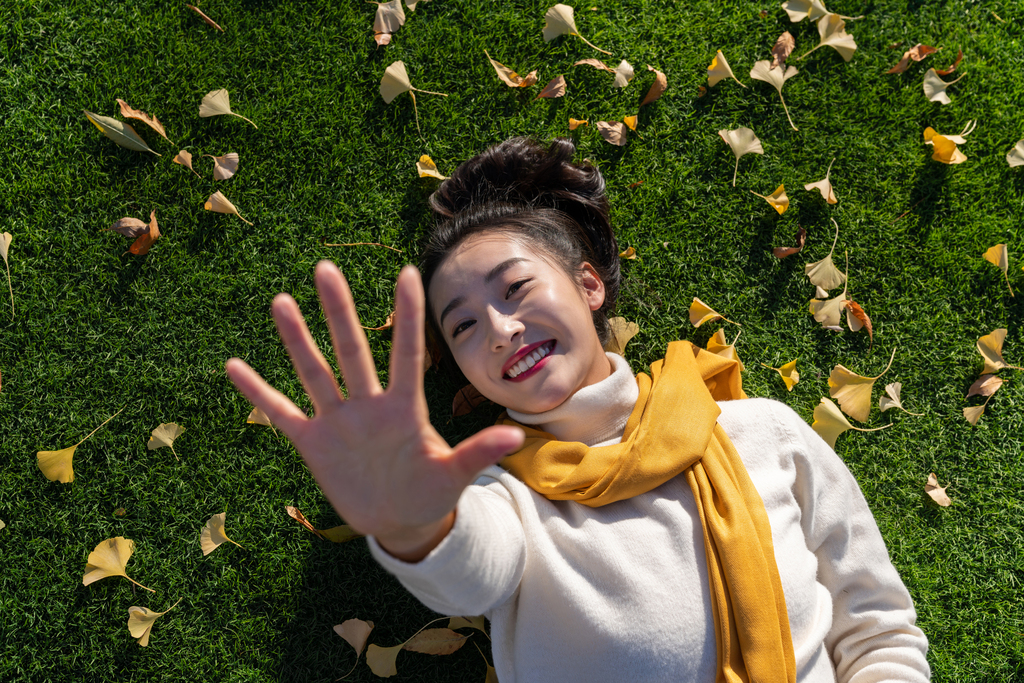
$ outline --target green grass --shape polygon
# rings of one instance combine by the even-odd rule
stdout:
[[[1015,2],[833,0],[831,10],[867,18],[847,25],[860,47],[849,64],[828,48],[809,56],[783,90],[798,131],[790,130],[774,89],[746,75],[786,28],[796,36],[798,55],[818,43],[812,24],[791,24],[777,3],[593,1],[577,6],[577,25],[587,39],[638,67],[633,84],[613,92],[610,75],[571,63],[597,54],[576,38],[542,41],[544,3],[437,0],[421,4],[386,49],[369,39],[374,7],[363,3],[208,0],[202,8],[228,30],[217,34],[178,1],[14,0],[0,7],[0,231],[14,234],[10,258],[16,318],[0,294],[0,543],[0,679],[7,681],[334,681],[353,665],[353,652],[330,628],[353,616],[377,623],[371,641],[387,647],[405,639],[433,616],[372,561],[362,540],[338,546],[320,541],[285,516],[284,505],[298,505],[319,528],[340,523],[291,446],[268,429],[243,424],[249,407],[222,373],[226,358],[240,355],[300,404],[308,406],[268,316],[269,301],[280,290],[295,295],[325,350],[328,338],[311,280],[315,262],[330,257],[347,273],[367,326],[384,322],[399,266],[415,259],[436,181],[416,178],[414,161],[429,153],[445,174],[481,148],[515,134],[565,135],[567,117],[614,120],[636,112],[656,66],[668,75],[669,89],[661,100],[640,110],[640,129],[625,148],[609,146],[588,126],[574,132],[580,155],[597,163],[607,178],[619,240],[640,254],[626,263],[618,314],[641,324],[626,354],[638,371],[676,338],[704,343],[718,326],[691,327],[686,310],[695,295],[744,327],[739,347],[748,394],[782,399],[809,421],[835,363],[876,375],[899,347],[885,382],[902,381],[904,404],[924,418],[874,410],[869,426],[894,425],[881,433],[841,435],[836,449],[858,478],[917,607],[936,681],[1014,680],[1024,677],[1022,375],[1010,373],[976,428],[962,418],[966,392],[981,368],[974,341],[995,328],[1007,327],[1006,359],[1024,364],[1023,293],[1011,299],[1001,272],[980,258],[996,242],[1009,244],[1013,287],[1024,292],[1024,176],[1003,157],[1024,134],[1023,8]],[[831,215],[840,225],[836,262],[850,252],[850,294],[873,318],[876,335],[826,332],[810,318],[804,264],[825,257],[832,240]],[[175,146],[137,125],[161,158],[117,148],[84,119],[83,109],[114,116],[118,97],[162,119]],[[483,661],[469,645],[450,657],[401,654],[402,681],[483,681]],[[158,591],[153,596],[117,578],[82,587],[85,558],[99,541],[120,534],[137,542],[128,575]],[[454,385],[430,372],[426,387],[437,428],[453,443],[488,423],[493,411],[448,419]],[[70,446],[123,406],[125,411],[77,450],[73,484],[48,483],[37,470],[35,452]],[[386,65],[404,59],[415,87],[449,93],[449,98],[419,96],[420,136],[408,96],[386,105],[376,91]],[[126,256],[127,240],[104,229],[124,215],[145,218],[156,208],[163,236],[147,257]],[[963,148],[969,161],[951,168],[930,160],[921,131],[958,132],[970,118],[980,123]],[[946,66],[961,47],[965,55],[948,107],[926,101],[920,87],[925,69]],[[715,131],[740,125],[756,130],[766,154],[742,158],[736,188],[729,186],[735,161]],[[163,611],[180,597],[182,604],[155,624],[149,648],[139,648],[126,630],[127,607],[136,604]],[[204,559],[197,538],[207,517],[227,510],[229,532],[246,550],[227,545]],[[523,93],[500,85],[483,52],[519,71],[540,70],[540,85]],[[257,122],[196,116],[204,92],[229,88],[233,109]],[[699,96],[714,50],[722,49],[747,90],[728,80]],[[171,452],[144,447],[156,424],[174,421],[188,428]],[[917,41],[943,49],[903,75],[883,75]],[[239,175],[214,184],[205,154],[240,153]],[[201,209],[213,190],[221,189],[255,225]],[[932,470],[948,485],[954,506],[940,510],[924,497],[922,486]],[[821,179],[831,158],[838,205],[830,208],[801,185]],[[762,362],[777,366],[796,357],[802,378],[791,394]],[[770,193],[782,181],[793,203],[782,217],[747,190]],[[809,230],[805,252],[778,262],[770,247],[790,244],[799,225]],[[559,73],[569,81],[565,98],[537,102],[532,93]],[[170,161],[179,147],[193,151],[202,180]],[[405,250],[323,247],[324,242],[379,241]],[[370,332],[374,355],[382,365],[390,349],[388,333]],[[362,662],[348,681],[377,681]]]

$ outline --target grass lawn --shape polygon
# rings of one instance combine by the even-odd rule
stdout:
[[[936,681],[1024,680],[1024,461],[1024,374],[1009,369],[976,428],[962,416],[968,388],[982,371],[977,338],[1006,327],[1006,361],[1024,365],[1024,169],[1009,168],[1004,156],[1024,134],[1024,6],[1008,0],[831,0],[830,10],[865,17],[846,25],[859,47],[849,64],[827,46],[795,64],[801,71],[783,89],[797,132],[790,128],[774,88],[747,75],[785,29],[794,33],[797,56],[819,43],[813,23],[792,24],[777,2],[594,0],[574,6],[581,35],[614,55],[604,57],[573,36],[543,42],[545,2],[423,1],[386,48],[371,40],[374,6],[359,1],[206,0],[201,7],[227,30],[219,34],[178,1],[10,0],[0,7],[0,231],[14,235],[9,255],[15,314],[0,294],[0,681],[334,681],[352,667],[355,653],[330,628],[353,616],[376,622],[370,641],[386,647],[401,642],[434,616],[375,564],[361,540],[335,546],[313,536],[284,514],[284,505],[297,505],[319,529],[341,523],[286,440],[267,428],[244,424],[250,407],[224,377],[224,360],[239,355],[300,404],[309,406],[268,316],[270,299],[281,290],[295,295],[326,352],[329,340],[311,279],[316,261],[331,258],[347,273],[366,326],[385,322],[398,269],[416,258],[436,180],[418,178],[413,164],[428,153],[445,175],[478,150],[512,135],[568,136],[567,119],[616,120],[636,112],[657,67],[669,77],[666,95],[639,110],[640,124],[624,148],[605,144],[591,125],[572,132],[580,151],[605,173],[621,246],[634,246],[639,258],[623,262],[624,284],[617,313],[641,326],[625,355],[638,371],[681,337],[703,345],[721,323],[692,327],[686,310],[695,296],[744,326],[738,345],[748,394],[783,400],[809,421],[836,363],[868,376],[880,373],[896,347],[892,368],[876,385],[901,381],[905,406],[922,417],[874,408],[866,426],[888,430],[840,435],[836,449],[859,481],[917,607]],[[840,226],[835,262],[849,254],[850,294],[874,321],[874,343],[863,333],[826,331],[810,317],[804,264],[824,258],[833,241],[832,217]],[[86,120],[82,109],[119,118],[115,98],[161,118],[173,145],[137,122],[132,125],[162,157],[117,147]],[[471,644],[451,656],[399,655],[399,681],[484,681],[484,662]],[[453,444],[490,422],[493,408],[450,419],[455,385],[430,371],[426,388],[437,427]],[[127,574],[156,594],[114,577],[83,587],[85,560],[98,542],[116,535],[135,540]],[[122,407],[124,411],[77,449],[73,484],[46,481],[34,453],[69,447]],[[377,87],[387,65],[401,59],[415,86],[450,96],[418,96],[420,135],[407,94],[385,105]],[[125,254],[130,241],[105,229],[124,215],[146,220],[156,210],[162,236],[146,257]],[[975,119],[960,166],[933,162],[921,131],[955,134]],[[959,48],[965,52],[946,106],[927,101],[921,89],[925,70],[949,66]],[[744,126],[757,132],[766,153],[743,157],[733,188],[734,156],[715,132]],[[131,604],[162,611],[181,598],[176,609],[156,622],[148,648],[138,647],[125,625]],[[230,543],[203,558],[197,539],[207,518],[226,510]],[[625,90],[611,88],[612,75],[573,62],[590,57],[630,61],[638,74]],[[539,69],[539,85],[520,90],[500,84],[483,50],[518,72]],[[198,118],[204,93],[228,88],[233,109],[260,127],[233,117]],[[720,48],[747,89],[727,79],[701,95],[709,62]],[[900,75],[883,73],[917,42],[943,49]],[[165,421],[187,429],[171,450],[146,450],[149,433]],[[233,151],[241,155],[238,175],[215,183],[208,158]],[[840,202],[831,207],[802,184],[820,180],[834,157],[831,178]],[[922,492],[930,471],[947,485],[953,506],[939,509]],[[997,242],[1009,245],[1011,298],[1004,275],[981,255]],[[220,189],[254,225],[202,207]],[[768,195],[783,182],[793,203],[781,216],[749,190]],[[802,379],[790,393],[770,368],[796,358]],[[792,244],[799,225],[808,231],[806,250],[780,262],[771,247]],[[536,101],[540,86],[561,73],[568,79],[565,98]],[[386,368],[389,333],[369,332],[377,362]],[[201,179],[170,160],[183,147],[193,153]],[[336,242],[380,242],[403,250],[323,246]],[[377,681],[362,660],[347,681]],[[471,637],[490,656],[484,635]]]

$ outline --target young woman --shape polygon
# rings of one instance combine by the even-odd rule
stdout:
[[[437,218],[420,272],[408,266],[399,274],[389,385],[382,390],[345,279],[328,261],[317,265],[316,282],[348,394],[344,398],[332,371],[318,350],[293,299],[283,293],[273,301],[274,320],[316,411],[311,419],[238,358],[227,361],[228,376],[294,443],[339,515],[368,536],[372,554],[428,607],[448,615],[486,615],[491,621],[495,667],[501,681],[928,681],[927,640],[915,624],[915,611],[855,480],[834,452],[786,405],[765,399],[744,399],[737,364],[679,341],[647,373],[634,376],[623,357],[602,351],[618,286],[618,258],[600,172],[572,162],[572,142],[557,139],[548,147],[515,137],[463,163],[430,199]],[[507,409],[506,419],[451,448],[429,423],[422,383],[425,320],[449,357],[482,394]]]

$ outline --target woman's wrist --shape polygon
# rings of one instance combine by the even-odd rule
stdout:
[[[446,516],[434,523],[420,527],[382,536],[375,536],[378,543],[384,550],[397,559],[407,562],[418,562],[427,556],[447,535],[454,525],[456,511],[452,510]]]

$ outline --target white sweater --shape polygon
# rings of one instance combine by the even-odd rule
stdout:
[[[373,556],[429,608],[446,615],[484,615],[490,620],[494,661],[500,682],[595,682],[716,681],[716,646],[701,525],[689,484],[680,476],[645,494],[596,508],[544,498],[498,466],[490,467],[460,496],[454,528],[426,558],[416,564],[397,560],[368,538]],[[765,398],[721,402],[719,421],[737,449],[766,508],[790,622],[799,683],[928,681],[927,639],[915,625],[916,615],[911,599],[892,564],[876,524],[856,481],[834,451],[786,405]],[[536,425],[560,439],[595,445],[617,444],[639,393],[632,372],[623,357],[608,353],[615,370],[608,379],[585,388],[553,410],[539,415],[509,414],[518,421]]]

